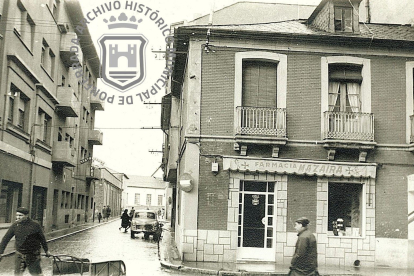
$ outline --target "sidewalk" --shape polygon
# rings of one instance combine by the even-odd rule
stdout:
[[[119,220],[119,217],[113,217],[107,222],[100,221],[102,222],[98,223],[97,219],[95,222],[88,222],[84,224],[78,225],[73,227],[56,230],[45,234],[46,240],[50,242],[81,232],[110,222],[114,220]],[[14,236],[7,246],[3,255],[5,256],[9,255],[14,254],[15,250],[15,241]],[[6,224],[0,224],[0,239],[2,239],[11,224],[12,223]]]
[[[193,275],[198,274],[227,276],[234,275],[239,275],[248,276],[253,275],[257,276],[260,275],[283,276],[288,275],[289,265],[284,265],[272,263],[255,262],[235,263],[201,262],[185,262],[181,261],[174,239],[174,233],[169,224],[165,224],[163,233],[163,237],[160,243],[160,263],[163,268],[179,271]],[[390,268],[374,268],[362,267],[358,268],[350,267],[333,267],[323,266],[318,269],[321,276],[408,276],[414,276],[414,271],[406,269]]]

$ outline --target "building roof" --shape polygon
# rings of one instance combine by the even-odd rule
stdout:
[[[346,38],[362,38],[374,40],[393,40],[414,42],[414,28],[410,25],[382,24],[376,24],[360,23],[360,33],[347,33],[343,32],[339,33],[332,33],[323,31],[312,26],[308,26],[306,20],[291,20],[287,21],[252,24],[231,24],[215,26],[207,25],[190,26],[180,27],[194,30],[201,29],[199,30],[210,29],[212,37],[214,35],[214,31],[221,33],[226,33],[234,35],[245,33],[253,33],[258,35],[263,34],[281,34],[290,35],[313,36],[339,37]]]
[[[273,3],[266,3],[243,1],[232,4],[214,12],[212,18],[212,25],[235,24],[248,24],[270,22],[291,20],[292,19],[307,19],[315,9],[316,5],[303,5],[295,4]],[[207,25],[211,15],[207,14],[187,23],[190,25]]]
[[[159,179],[153,177],[147,176],[146,176],[129,175],[129,179],[127,179],[123,182],[125,183],[127,187],[146,188],[161,189],[165,189],[166,185],[166,183]]]

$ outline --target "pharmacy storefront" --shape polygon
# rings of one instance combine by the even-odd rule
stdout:
[[[273,261],[280,263],[290,263],[297,238],[293,225],[295,219],[306,215],[311,221],[310,229],[316,234],[318,243],[318,256],[320,265],[352,265],[358,259],[366,266],[373,266],[375,261],[375,188],[376,164],[285,159],[271,159],[225,156],[223,160],[223,169],[229,171],[228,228],[235,260]]]

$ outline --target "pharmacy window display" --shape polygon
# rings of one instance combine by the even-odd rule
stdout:
[[[361,237],[362,231],[363,199],[363,184],[347,183],[329,183],[328,188],[328,233],[335,236]]]

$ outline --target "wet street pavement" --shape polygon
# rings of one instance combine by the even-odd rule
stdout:
[[[93,263],[115,260],[123,260],[126,266],[126,271],[128,276],[143,275],[159,275],[163,276],[172,275],[184,275],[174,270],[170,271],[161,267],[158,256],[158,243],[152,241],[152,237],[148,240],[143,240],[143,234],[137,234],[135,239],[131,239],[130,234],[119,231],[120,219],[101,226],[49,243],[49,251],[54,255],[64,254],[74,256],[80,258],[87,258]],[[0,263],[0,275],[13,275],[13,267],[14,255],[10,256],[4,257]],[[45,275],[52,275],[52,260],[42,256],[42,267]],[[83,275],[90,275],[88,272]]]

